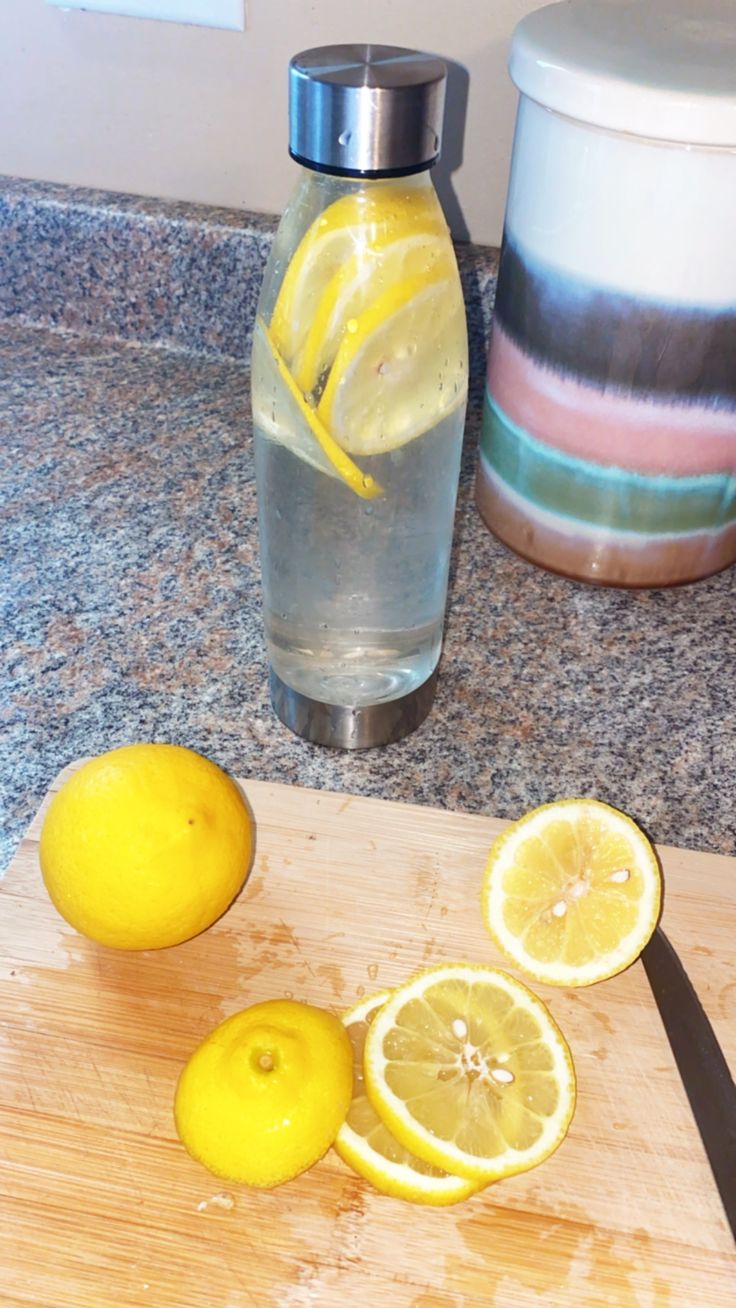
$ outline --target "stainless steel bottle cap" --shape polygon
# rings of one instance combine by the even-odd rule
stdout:
[[[289,150],[296,160],[314,169],[342,175],[371,176],[404,175],[430,167],[439,156],[445,92],[446,66],[441,60],[408,49],[378,45],[337,45],[310,49],[292,57],[289,68]]]

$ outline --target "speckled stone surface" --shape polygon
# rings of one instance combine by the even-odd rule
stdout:
[[[261,279],[278,220],[259,214],[0,177],[0,317],[72,330],[247,362]],[[471,348],[471,379],[477,395],[482,389],[487,339],[496,284],[497,250],[460,244],[458,258],[468,313]]]
[[[140,334],[158,349],[32,324],[60,322],[57,272],[43,301],[40,254],[33,296],[24,304],[20,290],[0,326],[0,587],[2,664],[0,755],[3,806],[0,860],[3,868],[55,774],[70,760],[136,739],[171,740],[199,749],[236,774],[512,817],[541,802],[576,793],[594,794],[632,813],[657,841],[736,853],[736,724],[733,705],[736,569],[679,591],[631,592],[592,589],[546,574],[515,558],[487,534],[471,497],[480,414],[477,398],[471,403],[459,503],[445,647],[435,709],[420,731],[391,748],[347,755],[308,745],[284,729],[270,710],[260,616],[259,572],[247,368],[236,360],[246,338],[218,353],[203,324],[196,354],[160,347],[168,300]],[[109,338],[120,292],[113,261],[107,271],[107,298],[99,329]],[[215,331],[228,338],[230,306]],[[83,316],[74,323],[88,333],[93,324]]]
[[[0,178],[0,235],[5,256],[0,263],[0,317],[191,351],[217,357],[247,358],[260,283],[276,225],[274,219],[260,215],[5,178]]]

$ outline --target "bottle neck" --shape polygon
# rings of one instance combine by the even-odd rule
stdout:
[[[318,170],[303,164],[299,166],[299,179],[298,188],[320,198],[319,207],[325,207],[336,199],[349,194],[377,193],[384,189],[400,189],[403,193],[429,191],[435,190],[431,170],[427,168],[416,172],[399,176],[384,176],[378,177],[356,176]]]
[[[331,166],[314,162],[300,156],[290,149],[289,153],[292,159],[303,168],[320,174],[363,182],[372,181],[398,181],[430,172],[438,161],[439,155],[431,160],[422,162],[412,167],[407,167],[377,171],[360,171],[349,169],[337,169]]]

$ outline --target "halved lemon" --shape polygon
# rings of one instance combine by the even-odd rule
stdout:
[[[427,970],[394,992],[369,1025],[365,1041],[364,1070],[367,1092],[377,1112],[399,1142],[424,1160],[470,1180],[488,1182],[533,1168],[547,1158],[563,1141],[575,1108],[575,1074],[568,1046],[546,1007],[521,983],[502,971],[474,964],[449,964]]]
[[[375,498],[383,493],[382,488],[370,474],[364,473],[340,447],[299,390],[264,321],[259,317],[254,328],[252,363],[253,418],[261,433],[282,443],[307,463],[343,480],[355,494],[365,499]]]
[[[499,947],[529,976],[552,985],[581,986],[592,984],[622,971],[638,957],[655,928],[661,905],[661,874],[651,842],[629,817],[600,801],[581,797],[541,806],[511,825],[492,845],[484,879],[481,905],[485,924]]]
[[[421,1204],[440,1206],[460,1202],[478,1190],[478,1183],[449,1174],[444,1170],[422,1160],[401,1145],[380,1119],[366,1093],[363,1070],[364,1048],[367,1031],[376,1014],[390,998],[391,991],[384,991],[363,1000],[342,1017],[351,1041],[353,1052],[353,1098],[345,1121],[338,1132],[334,1146],[344,1161],[382,1193]]]
[[[443,261],[439,261],[430,274],[408,277],[381,294],[366,311],[348,323],[316,411],[342,448],[354,455],[363,456],[389,452],[428,431],[465,401],[467,390],[467,328],[462,293],[457,279],[446,275]]]
[[[453,255],[447,233],[420,231],[406,234],[399,239],[357,251],[336,272],[328,282],[316,306],[313,318],[303,345],[294,363],[294,378],[304,393],[313,393],[333,362],[343,335],[352,328],[352,323],[386,288],[398,285],[412,277],[432,278],[440,267],[447,278],[454,273]]]
[[[374,187],[344,196],[327,207],[309,227],[292,257],[284,277],[272,315],[271,327],[277,348],[291,366],[303,344],[326,286],[343,265],[355,255],[370,249],[379,249],[390,242],[419,230],[448,231],[434,191],[402,187],[394,183]]]
[[[279,999],[257,1003],[229,1017],[208,1034],[192,1054],[178,1078],[174,1108],[176,1132],[189,1153],[217,1176],[261,1188],[272,1188],[300,1174],[325,1154],[344,1119],[351,1098],[352,1074],[350,1042],[338,1017],[322,1009],[293,1000]]]

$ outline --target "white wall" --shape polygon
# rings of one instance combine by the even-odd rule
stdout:
[[[438,53],[461,66],[453,69],[445,151],[439,189],[455,234],[489,244],[500,239],[516,98],[505,69],[509,40],[517,19],[539,6],[539,0],[248,0],[246,31],[239,33],[50,7],[41,0],[0,0],[0,173],[271,212],[281,211],[292,184],[295,170],[287,155],[287,66],[290,55],[305,47],[341,41],[374,41],[409,46]],[[459,127],[467,92],[463,159],[459,158]]]

